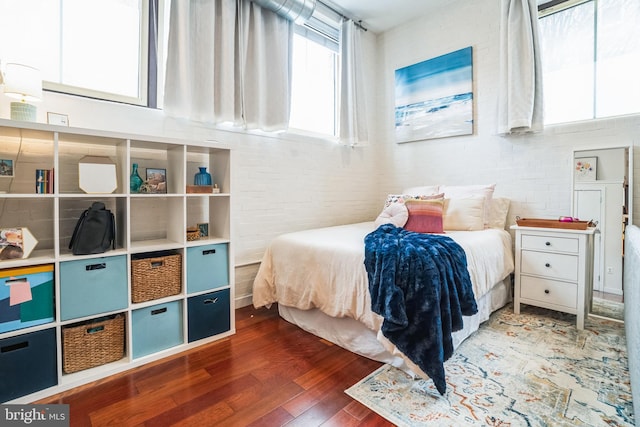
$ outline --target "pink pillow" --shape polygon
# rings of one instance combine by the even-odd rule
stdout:
[[[405,205],[408,211],[409,215],[408,219],[404,227],[407,230],[422,233],[443,233],[443,199],[434,199],[430,200],[409,200],[405,201]]]

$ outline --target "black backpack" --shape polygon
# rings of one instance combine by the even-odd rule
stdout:
[[[85,210],[78,220],[73,233],[69,247],[74,255],[82,255],[103,253],[111,248],[115,249],[115,240],[116,232],[114,215],[111,211],[106,209],[104,203],[100,202],[94,202],[89,209]]]

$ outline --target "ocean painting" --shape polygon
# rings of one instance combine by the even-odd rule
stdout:
[[[395,71],[395,126],[396,142],[405,142],[453,136],[473,134],[473,97],[472,48],[469,47],[399,69]]]

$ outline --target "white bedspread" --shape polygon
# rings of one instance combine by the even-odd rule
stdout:
[[[276,302],[280,304],[305,310],[317,308],[331,317],[349,317],[364,323],[370,330],[378,331],[383,319],[371,311],[367,274],[364,264],[364,237],[375,229],[373,221],[354,224],[316,229],[284,234],[274,239],[265,252],[253,288],[253,303],[255,307],[269,306]],[[488,229],[480,231],[456,231],[444,233],[456,241],[465,251],[470,275],[476,299],[481,298],[495,284],[507,277],[515,269],[510,235],[506,230]]]

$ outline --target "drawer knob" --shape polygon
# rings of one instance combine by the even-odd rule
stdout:
[[[549,265],[551,264],[547,263],[546,262],[545,267],[549,268],[551,266]]]
[[[217,303],[218,299],[217,296],[216,298],[209,298],[204,300],[203,302],[205,305],[208,304],[213,304]]]
[[[551,242],[548,241],[546,242],[545,243],[546,246],[551,246]]]
[[[551,290],[545,289],[544,293],[547,294],[551,293],[550,292],[550,291]]]

